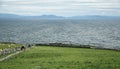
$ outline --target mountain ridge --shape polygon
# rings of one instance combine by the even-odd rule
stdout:
[[[113,18],[112,19],[116,18],[120,19],[120,16],[107,16],[95,15],[91,15],[79,16],[75,16],[67,17],[54,15],[45,15],[31,16],[24,16],[13,14],[0,14],[0,18],[9,18],[7,19],[12,18],[29,18],[27,19],[31,18],[35,18],[46,19],[107,19],[105,18],[109,19]]]

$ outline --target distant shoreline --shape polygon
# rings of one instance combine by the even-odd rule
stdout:
[[[107,50],[120,51],[120,49],[118,48],[114,49],[110,48],[99,47],[90,45],[80,45],[70,44],[56,43],[34,43],[30,45],[39,46],[45,46],[58,47],[63,47],[76,48],[82,48],[95,49],[103,50]],[[0,44],[19,44],[21,43],[9,42],[0,42]],[[28,44],[27,42],[26,44]]]

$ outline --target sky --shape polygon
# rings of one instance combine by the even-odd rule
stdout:
[[[114,16],[120,16],[120,0],[0,0],[0,13],[6,13],[10,14],[25,15],[25,16],[28,15],[32,16],[35,15],[50,15],[67,16],[75,16],[92,15],[97,15]]]

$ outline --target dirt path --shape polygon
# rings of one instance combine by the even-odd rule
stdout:
[[[19,51],[16,52],[6,56],[7,57],[0,58],[0,62],[10,58],[11,57],[20,53],[30,49],[31,48],[27,48],[27,49]],[[32,46],[32,48],[33,48],[33,47]]]
[[[16,52],[11,54],[5,57],[1,58],[0,57],[0,62],[5,60],[9,58],[22,52],[24,51],[18,51]]]

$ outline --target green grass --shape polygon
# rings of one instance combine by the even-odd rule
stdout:
[[[10,48],[14,48],[20,46],[20,44],[6,44],[0,43],[0,49]]]
[[[119,69],[120,67],[120,52],[108,50],[100,50],[90,49],[78,48],[74,48],[58,47],[48,47],[45,46],[41,47],[35,47],[19,54],[7,60],[0,62],[0,69]]]

